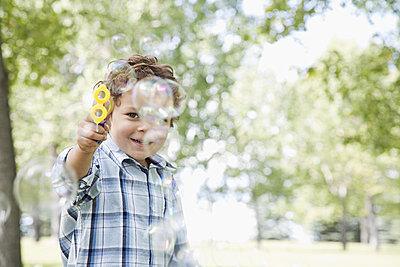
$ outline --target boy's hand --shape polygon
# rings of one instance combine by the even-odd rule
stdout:
[[[93,121],[89,113],[85,118],[80,121],[78,125],[78,129],[77,134],[78,132],[77,144],[81,151],[92,155],[100,144],[96,141],[104,141],[107,139],[107,135],[109,130],[109,127],[107,123],[104,124],[104,127],[100,125],[97,126]],[[98,130],[96,133],[96,128]]]

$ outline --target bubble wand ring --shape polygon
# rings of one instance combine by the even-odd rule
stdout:
[[[98,132],[98,125],[104,126],[106,117],[112,112],[114,105],[112,98],[110,98],[110,92],[104,84],[103,84],[97,88],[93,93],[93,96],[97,104],[94,105],[91,109],[90,113],[91,117],[96,124],[96,132]],[[97,141],[97,143],[101,144],[101,141]]]

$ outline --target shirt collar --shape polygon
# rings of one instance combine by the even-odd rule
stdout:
[[[109,134],[107,138],[108,139],[103,142],[103,148],[107,154],[111,152],[122,166],[122,164],[124,160],[132,161],[137,165],[143,167],[143,166],[134,159],[121,150],[116,143],[115,143],[110,135]],[[170,163],[166,161],[163,157],[158,154],[155,154],[146,159],[149,161],[149,168],[155,167],[156,168],[164,168],[168,167],[173,169],[177,168]]]

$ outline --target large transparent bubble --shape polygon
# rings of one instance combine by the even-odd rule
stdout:
[[[158,77],[149,77],[141,80],[137,82],[134,88],[132,95],[132,101],[133,105],[137,111],[142,112],[141,116],[146,116],[150,117],[159,118],[160,120],[168,118],[172,116],[171,112],[173,108],[173,93],[172,89],[166,81]]]
[[[186,94],[182,86],[180,86],[177,82],[167,79],[163,79],[155,76],[140,80],[135,85],[132,95],[132,101],[134,108],[143,114],[141,115],[162,120],[179,116],[183,112],[186,101]]]
[[[136,82],[136,73],[134,69],[127,60],[117,60],[111,62],[108,66],[105,78],[106,81],[111,81],[111,83],[107,84],[107,88],[111,91],[112,94],[121,94],[130,90],[131,90]]]
[[[54,212],[71,204],[76,194],[78,181],[74,172],[67,167],[63,162],[59,162],[59,169],[55,170],[52,176],[52,171],[55,160],[51,158],[43,157],[39,157],[31,160],[18,171],[14,184],[14,195],[22,212],[33,215],[43,220],[50,218]]]
[[[164,253],[168,254],[172,254],[175,246],[176,236],[176,235],[172,227],[170,226],[168,221],[162,221],[158,223],[156,223],[151,225],[149,229],[149,233],[151,241],[151,247],[154,252],[160,255],[163,255]]]

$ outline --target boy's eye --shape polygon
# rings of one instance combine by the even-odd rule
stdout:
[[[139,118],[139,115],[136,113],[128,113],[127,115],[132,118],[136,118],[134,119]]]

